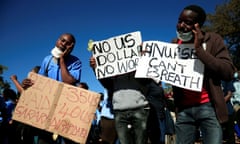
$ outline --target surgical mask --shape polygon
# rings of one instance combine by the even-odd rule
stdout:
[[[191,40],[193,37],[192,31],[187,32],[185,33],[176,31],[178,39],[182,40],[183,42],[187,42]]]
[[[57,47],[56,46],[52,49],[51,53],[55,58],[59,58],[63,52]]]

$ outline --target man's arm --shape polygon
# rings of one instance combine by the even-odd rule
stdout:
[[[17,89],[19,93],[22,93],[23,89],[24,90],[22,86],[17,79],[17,76],[16,75],[12,75],[10,78],[14,84]]]
[[[102,86],[108,90],[112,90],[113,86],[113,82],[111,78],[105,78],[101,79],[98,79],[99,81],[102,85]],[[90,59],[89,64],[90,62],[90,67],[91,67],[94,73],[95,73],[95,69],[97,65],[96,66],[96,61],[94,57],[92,56]]]
[[[226,93],[228,94],[224,97],[225,101],[226,102],[230,101],[230,100],[232,96],[232,92],[230,90]]]
[[[77,80],[71,75],[67,68],[67,66],[66,66],[64,57],[60,57],[59,62],[59,63],[61,70],[62,81],[69,84],[75,84]]]

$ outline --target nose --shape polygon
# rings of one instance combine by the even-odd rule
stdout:
[[[188,29],[185,23],[183,22],[177,24],[179,25],[177,26],[178,30],[184,32],[188,31]]]
[[[62,45],[65,46],[67,45],[67,41],[62,41]]]
[[[182,21],[179,23],[180,27],[185,27],[186,25],[184,21]]]

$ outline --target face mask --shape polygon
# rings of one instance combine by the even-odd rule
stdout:
[[[176,31],[178,39],[182,40],[183,42],[187,42],[191,40],[193,37],[192,31],[191,31],[184,33]]]
[[[63,52],[57,47],[56,46],[52,49],[51,53],[55,58],[59,58]]]

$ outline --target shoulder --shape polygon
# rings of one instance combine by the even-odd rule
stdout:
[[[219,40],[223,41],[223,39],[221,35],[217,33],[213,32],[206,32],[205,35],[205,39],[204,37],[205,41],[206,41],[210,39],[215,40]]]
[[[68,58],[72,61],[79,61],[81,60],[77,57],[73,55],[69,55],[69,57]]]
[[[74,65],[78,67],[78,66],[82,65],[82,64],[81,60],[77,57],[73,55],[69,55],[66,59],[66,63],[69,65]]]
[[[222,36],[218,34],[213,32],[206,32],[204,35],[204,41],[207,45],[207,48],[209,52],[211,52],[212,55],[215,55],[220,53],[221,52],[225,52],[223,53],[227,52],[227,50],[226,52],[227,48],[222,37],[220,37]]]
[[[53,56],[52,55],[48,55],[44,57],[43,62],[49,61]]]

